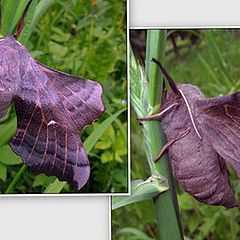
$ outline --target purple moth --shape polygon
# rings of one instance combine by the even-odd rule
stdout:
[[[172,91],[164,96],[160,112],[154,115],[145,117],[140,117],[139,120],[159,120],[167,137],[167,143],[163,147],[156,160],[160,159],[167,149],[173,173],[185,190],[199,201],[211,205],[221,205],[229,208],[238,207],[228,176],[227,164],[231,164],[240,177],[240,94],[240,93],[231,94],[226,96],[213,98],[206,98],[197,86],[189,84],[178,84],[176,85],[166,70],[158,60],[154,59],[152,60],[159,66],[165,77],[168,81]]]
[[[50,68],[39,63],[32,58],[28,51],[16,38],[19,34],[23,26],[23,21],[21,19],[16,36],[8,36],[0,39],[0,123],[3,118],[10,104],[14,105],[17,117],[17,131],[9,143],[14,152],[21,156],[24,163],[31,168],[34,173],[43,173],[56,176],[61,180],[67,181],[75,188],[79,190],[85,185],[89,178],[90,172],[90,167],[88,158],[78,133],[86,126],[90,124],[95,120],[101,117],[105,110],[102,98],[102,88],[100,84],[90,80],[71,76],[67,74]]]

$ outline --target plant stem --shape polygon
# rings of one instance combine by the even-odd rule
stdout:
[[[5,192],[7,194],[12,193],[12,190],[13,192],[15,186],[24,173],[26,171],[27,167],[26,165],[23,165],[19,170],[16,175],[15,175],[13,179],[9,185]]]
[[[177,201],[176,192],[174,188],[173,179],[171,172],[170,166],[165,155],[159,162],[158,167],[159,173],[167,178],[170,186],[170,190],[163,193],[153,199],[154,208],[155,210],[159,228],[159,239],[164,240],[174,239],[175,240],[183,239],[183,234],[180,221],[178,204]],[[163,77],[158,68],[151,60],[153,57],[163,62],[165,53],[166,41],[166,30],[148,30],[147,35],[146,67],[146,72],[149,80],[150,106],[151,109],[154,109],[155,107],[160,105],[161,97],[162,81]],[[149,125],[149,132],[151,144],[151,154],[153,160],[157,155],[164,144],[166,137],[162,130],[159,122],[150,122]],[[152,174],[156,174],[153,171]]]
[[[147,46],[145,68],[146,73],[149,80],[150,104],[153,108],[154,107],[158,104],[160,104],[161,90],[161,83],[162,75],[158,68],[157,68],[155,64],[152,63],[152,58],[153,58],[159,59],[160,56],[162,60],[163,59],[165,51],[165,41],[166,35],[162,30],[160,35],[158,30],[149,30],[147,34]],[[161,42],[164,45],[160,45]]]

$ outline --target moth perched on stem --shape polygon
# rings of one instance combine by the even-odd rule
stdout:
[[[92,123],[96,119],[101,117],[105,109],[102,99],[102,85],[90,80],[74,77],[62,72],[56,71],[37,62],[32,58],[28,51],[17,39],[23,29],[24,23],[24,18],[31,3],[30,0],[25,9],[14,36],[8,36],[0,39],[0,123],[3,118],[10,104],[13,103],[17,117],[17,131],[9,143],[14,152],[21,156],[23,162],[31,168],[36,173],[44,173],[47,175],[55,175],[61,180],[67,180],[74,188],[81,189],[86,183],[90,174],[90,168],[88,158],[78,133],[87,125]]]
[[[147,120],[159,120],[167,136],[168,141],[155,160],[159,160],[167,149],[174,174],[185,190],[193,196],[199,201],[211,205],[221,205],[230,208],[239,206],[235,199],[229,180],[227,167],[227,163],[231,164],[240,177],[240,143],[239,139],[240,133],[240,93],[237,93],[221,97],[207,99],[197,87],[190,84],[178,84],[176,85],[166,70],[158,60],[152,59],[160,68],[168,82],[172,90],[163,99],[160,113],[150,116],[137,118],[142,121]]]

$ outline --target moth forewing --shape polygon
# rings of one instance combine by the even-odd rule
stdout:
[[[21,156],[23,162],[31,168],[34,173],[43,173],[56,176],[61,180],[67,181],[74,187],[79,190],[85,185],[88,180],[90,173],[90,166],[88,158],[80,138],[79,133],[83,128],[102,116],[105,110],[102,98],[102,86],[95,82],[87,79],[75,77],[69,75],[46,67],[37,63],[31,56],[26,48],[16,40],[23,28],[24,24],[24,18],[31,3],[29,0],[19,24],[15,35],[6,37],[0,39],[0,122],[11,102],[15,107],[17,118],[17,131],[10,141],[10,145],[14,152]]]

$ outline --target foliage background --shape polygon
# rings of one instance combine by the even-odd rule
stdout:
[[[34,15],[31,21],[26,21],[25,25],[30,25],[27,32],[23,33],[19,40],[23,42],[35,59],[48,66],[68,73],[72,75],[95,80],[103,85],[104,93],[104,102],[106,106],[106,112],[103,117],[91,126],[85,128],[81,135],[82,142],[94,132],[101,123],[118,111],[126,108],[127,89],[126,84],[126,4],[125,0],[118,1],[94,0],[89,1],[77,0],[64,1],[60,0],[33,0],[32,5],[37,6],[29,10],[28,15]],[[127,132],[126,111],[123,111],[105,131],[89,154],[92,172],[88,183],[80,192],[127,192]],[[5,121],[0,124],[0,193],[4,193],[14,177],[20,171],[22,164],[21,158],[15,155],[7,144],[16,129],[15,109],[11,108]],[[14,33],[15,27],[13,22],[19,19],[28,0],[21,1],[1,0],[2,14],[1,35],[8,35]],[[18,181],[13,193],[41,193],[54,181],[56,177],[48,177],[43,174],[35,176],[28,169]],[[76,192],[69,184],[65,184],[61,192]]]
[[[223,95],[239,90],[240,78],[240,65],[239,61],[240,53],[240,31],[227,29],[202,30],[200,34],[200,42],[197,44],[192,44],[189,37],[183,39],[179,36],[176,37],[179,53],[174,53],[172,41],[168,40],[166,49],[165,66],[170,74],[176,82],[183,83],[190,83],[198,86],[206,96],[210,97]],[[176,182],[182,222],[185,235],[185,239],[208,240],[239,239],[240,235],[240,218],[239,209],[227,209],[217,206],[209,206],[198,202],[188,194],[184,192],[180,185]],[[142,202],[133,204],[117,209],[112,212],[112,225],[113,239],[118,240],[149,240],[158,239],[158,228],[152,200]],[[132,179],[144,178],[147,179],[150,174],[143,148],[141,130],[136,119],[135,111],[131,110],[131,158],[132,166],[131,173]],[[135,33],[139,30],[132,30],[130,36],[138,39],[135,51],[141,51],[144,57],[145,38],[143,33]],[[240,190],[240,182],[236,174],[230,166],[230,179],[237,199],[239,202]],[[193,30],[181,30],[184,32],[190,32]]]

